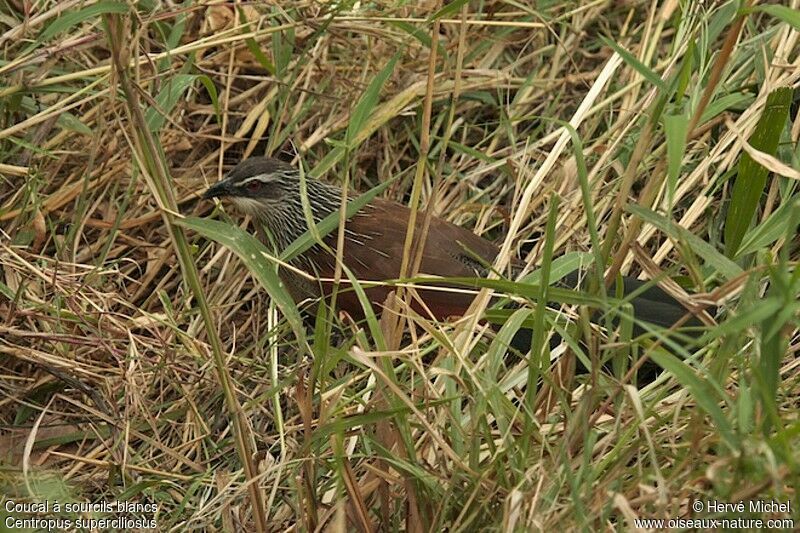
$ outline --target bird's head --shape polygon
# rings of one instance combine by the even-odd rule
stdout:
[[[233,168],[224,179],[209,187],[203,195],[203,199],[220,198],[226,198],[232,201],[237,208],[247,214],[255,216],[261,216],[286,206],[287,203],[292,203],[295,198],[299,198],[300,178],[298,171],[287,163],[276,159],[265,157],[252,157],[242,161]]]

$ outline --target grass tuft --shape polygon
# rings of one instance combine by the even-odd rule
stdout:
[[[771,519],[786,531],[799,527],[800,443],[800,278],[797,87],[800,83],[799,2],[538,2],[230,3],[10,0],[0,3],[0,408],[0,520],[120,519],[155,521],[158,530],[547,530],[667,528],[638,519]],[[477,294],[469,316],[437,323],[408,305],[426,279],[408,241],[397,298],[369,311],[363,325],[321,306],[315,319],[304,319],[274,273],[284,257],[242,237],[253,224],[198,196],[239,160],[254,153],[282,157],[331,182],[414,206],[420,228],[435,214],[503,246],[489,279],[451,279],[456,290]],[[600,284],[621,274],[652,279],[703,319],[697,339],[635,323],[629,303]],[[541,283],[560,279],[579,264],[592,276],[591,290],[581,294]],[[63,509],[65,503],[153,503],[155,510]],[[514,337],[534,326],[532,357],[515,349]],[[345,268],[338,281],[367,303],[362,284]],[[523,279],[509,279],[507,265],[516,256],[526,262]],[[746,511],[709,509],[709,502],[742,502]],[[318,234],[333,233],[345,211],[319,225]],[[789,503],[789,509],[753,510],[750,502]],[[662,371],[646,384],[636,377],[655,364]],[[23,506],[45,501],[63,505],[40,512]],[[306,235],[288,254],[312,245],[320,235]]]

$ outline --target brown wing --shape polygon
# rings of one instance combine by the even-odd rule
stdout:
[[[349,220],[346,225],[344,258],[347,265],[360,280],[380,281],[398,278],[403,254],[403,247],[411,211],[407,207],[381,199],[376,199]],[[491,265],[499,250],[495,245],[467,230],[437,217],[432,217],[419,270],[420,274],[448,277],[472,277],[486,275],[484,264]],[[463,314],[473,299],[473,295],[469,294],[431,290],[419,290],[418,294],[437,318]],[[353,291],[344,290],[338,297],[339,306],[355,316],[362,316],[361,307]],[[320,257],[325,252],[318,252],[313,259],[320,268],[320,276],[333,277],[334,263],[330,257]],[[382,305],[391,287],[375,287],[366,291],[373,305]],[[423,216],[420,212],[415,227],[415,239],[420,239]],[[326,243],[335,248],[336,232],[326,236]]]

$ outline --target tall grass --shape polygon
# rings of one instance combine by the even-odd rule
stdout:
[[[157,504],[157,511],[121,515],[156,520],[160,530],[443,530],[646,529],[639,518],[785,519],[784,528],[798,527],[798,322],[800,309],[797,85],[800,81],[799,2],[530,2],[219,4],[113,1],[7,2],[0,5],[0,412],[0,493],[13,502],[136,502]],[[325,306],[299,312],[279,282],[276,268],[329,232],[339,232],[348,213],[338,213],[282,255],[247,236],[251,222],[198,198],[230,165],[254,153],[280,156],[329,181],[413,206],[419,227],[439,215],[502,245],[487,280],[451,280],[477,295],[468,316],[437,323],[409,306],[426,273],[417,272],[414,247],[408,243],[391,312],[372,307],[361,325]],[[629,304],[603,288],[620,273],[654,280],[705,321],[704,332],[692,341],[652,327],[637,337]],[[120,513],[8,510],[2,502],[2,519],[51,518],[115,518]],[[548,284],[580,265],[593,275],[592,290],[577,294]],[[708,503],[790,502],[789,512],[713,511]],[[522,327],[534,328],[532,352],[517,354],[508,345]],[[363,285],[344,267],[337,280],[363,297]],[[507,266],[517,256],[527,263],[523,278],[511,279]],[[648,384],[636,372],[654,366],[662,371]]]

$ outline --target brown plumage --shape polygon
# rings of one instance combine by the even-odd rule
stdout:
[[[302,207],[299,172],[285,162],[270,158],[256,157],[244,160],[231,171],[226,178],[213,186],[205,193],[204,197],[228,197],[243,211],[265,226],[281,249],[287,247],[308,229]],[[345,222],[344,263],[357,279],[364,281],[382,281],[398,279],[410,213],[407,207],[377,197]],[[446,277],[473,277],[485,274],[485,266],[493,262],[499,250],[495,245],[469,231],[437,217],[432,217],[418,273]],[[419,289],[418,293],[431,313],[438,319],[463,314],[473,299],[473,295],[462,292]],[[306,176],[307,197],[316,223],[341,206],[341,189]],[[295,266],[320,279],[333,279],[335,270],[335,256],[317,244],[305,252],[293,262]],[[298,302],[330,293],[332,283],[315,281],[284,268],[280,273],[292,297]],[[355,317],[362,317],[364,313],[355,292],[344,282],[337,297],[337,306]],[[392,288],[388,286],[375,286],[365,290],[373,306],[381,306]],[[336,249],[337,231],[333,231],[322,239],[332,251]],[[422,221],[420,216],[415,228],[415,241],[420,238]],[[427,312],[420,306],[415,306],[421,312]]]
[[[271,158],[253,157],[240,162],[225,178],[206,191],[204,198],[228,197],[243,211],[251,215],[270,232],[278,247],[282,250],[307,231],[301,192],[301,178],[299,172],[288,164]],[[383,281],[397,279],[399,275],[410,211],[407,207],[382,199],[374,199],[346,222],[343,262],[360,281]],[[498,247],[468,230],[432,216],[418,274],[446,277],[473,277],[486,275],[486,265],[491,265],[499,252]],[[318,298],[331,291],[331,283],[317,280],[334,278],[335,257],[329,252],[316,244],[293,261],[294,265],[318,278],[311,280],[287,269],[281,269],[281,276],[295,301]],[[686,311],[679,303],[657,286],[641,291],[644,282],[625,277],[623,285],[623,294],[639,293],[632,301],[637,319],[668,327],[685,315]],[[463,314],[472,302],[473,295],[465,292],[418,289],[417,292],[427,308],[438,319]],[[341,188],[306,176],[306,195],[315,223],[338,210],[341,204]],[[354,292],[344,283],[337,297],[338,307],[357,317],[363,317],[363,310]],[[392,287],[378,286],[365,290],[372,304],[377,309],[383,304]],[[578,273],[573,273],[563,280],[562,286],[578,287]],[[337,231],[333,231],[323,239],[332,251],[336,248]],[[415,226],[415,241],[420,238],[422,224],[421,216]],[[428,312],[421,306],[415,305],[419,312]],[[689,325],[699,325],[698,320],[692,319]]]
[[[373,199],[367,207],[347,221],[344,242],[344,262],[358,280],[384,281],[399,278],[405,238],[410,216],[410,208],[382,199]],[[467,230],[434,216],[430,222],[418,274],[448,277],[476,277],[486,274],[486,265],[491,265],[500,250],[495,245]],[[466,292],[418,289],[417,293],[433,316],[439,319],[463,314],[475,296]],[[335,266],[334,258],[327,252],[318,247],[308,254],[310,260],[318,266],[320,278],[333,278]],[[363,316],[363,311],[354,291],[347,290],[348,284],[343,284],[338,297],[338,306],[355,317]],[[382,306],[393,287],[377,286],[365,290],[373,306]],[[420,215],[415,226],[414,247],[420,238],[423,224]],[[335,230],[323,239],[335,251],[337,235]],[[413,305],[418,312],[426,312],[420,305]],[[323,284],[326,292],[330,292],[329,284]]]

